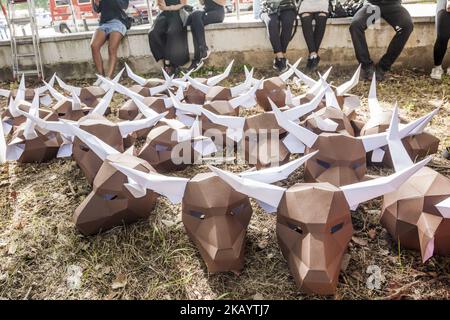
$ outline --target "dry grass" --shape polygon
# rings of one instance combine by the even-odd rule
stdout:
[[[10,299],[209,299],[231,298],[240,299],[251,299],[256,296],[272,299],[374,299],[381,298],[450,299],[450,259],[446,257],[435,257],[422,265],[419,253],[400,249],[378,222],[381,199],[366,203],[352,216],[355,230],[354,239],[349,246],[349,265],[340,277],[336,297],[320,297],[304,295],[297,290],[277,244],[274,228],[275,218],[262,212],[257,205],[248,230],[245,268],[239,276],[232,273],[209,275],[198,252],[185,233],[180,217],[181,209],[160,197],[153,215],[148,221],[117,228],[93,237],[84,237],[76,231],[71,219],[74,209],[91,190],[74,160],[56,160],[39,165],[10,163],[1,166],[0,194],[0,297]],[[450,97],[450,78],[440,82],[431,81],[425,74],[405,71],[378,86],[379,99],[389,103],[398,102],[402,109],[401,115],[413,119],[431,110],[430,100]],[[450,110],[447,106],[436,118],[429,130],[442,139],[441,148],[450,144],[449,129]],[[370,290],[366,288],[367,267],[374,264],[380,266],[385,279],[380,290]],[[72,265],[82,268],[81,287],[73,290],[67,285],[68,269]],[[431,165],[445,175],[450,176],[449,162],[445,162],[438,153]],[[189,177],[206,170],[205,166],[189,168],[176,174]],[[330,79],[340,84],[351,73],[334,70]],[[360,84],[353,92],[367,97],[368,84]],[[302,180],[302,173],[300,169],[286,184],[292,184]],[[388,174],[387,170],[370,168],[370,174]],[[117,106],[124,100],[117,95],[113,103]],[[366,110],[364,105],[360,112],[363,117]]]

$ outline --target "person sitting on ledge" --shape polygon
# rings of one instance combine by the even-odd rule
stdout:
[[[413,30],[413,24],[412,19],[409,13],[402,5],[400,0],[369,0],[354,16],[350,26],[350,32],[357,60],[362,66],[362,71],[361,75],[364,80],[370,80],[376,70],[376,78],[380,81],[384,80],[385,74],[390,69],[392,65],[401,53]],[[381,18],[382,18],[394,28],[396,34],[391,41],[386,52],[382,57],[376,67],[370,57],[367,43],[365,35],[365,30],[371,25]]]
[[[303,0],[300,5],[299,11],[304,38],[308,48],[309,54],[307,65],[307,69],[311,71],[316,69],[320,60],[318,53],[321,43],[325,33],[327,18],[328,20],[329,0]],[[313,29],[313,21],[315,21],[315,25]]]
[[[112,79],[117,63],[117,53],[120,42],[125,35],[129,27],[127,14],[125,12],[129,4],[129,0],[92,0],[92,7],[95,12],[100,13],[100,20],[98,29],[95,31],[91,41],[91,49],[92,55],[97,71],[100,75],[105,76],[105,74],[102,57],[100,51],[102,46],[108,41],[109,66],[106,76]]]
[[[224,7],[226,3],[226,0],[200,0],[200,3],[205,7],[201,10],[196,10],[190,14],[187,20],[187,25],[191,25],[191,31],[193,39],[194,51],[194,56],[191,64],[189,70],[197,71],[203,66],[204,62],[210,55],[210,51],[206,44],[205,35],[205,26],[209,24],[219,23],[223,22],[225,15],[225,11]]]
[[[189,57],[187,37],[187,30],[181,19],[179,11],[187,4],[187,0],[158,0],[158,6],[161,11],[156,18],[148,35],[151,52],[157,62],[163,61],[164,69],[170,76],[178,71],[179,67],[185,64],[189,61]]]
[[[450,38],[450,0],[439,0],[437,4],[436,23],[437,36],[434,47],[434,63],[435,67],[433,68],[430,76],[434,79],[441,80],[444,71],[442,67],[442,63],[447,50],[448,43]],[[450,75],[450,65],[447,69],[447,74]]]
[[[292,40],[294,24],[297,16],[297,9],[295,0],[262,0],[261,5],[261,18],[266,25],[271,43],[275,56],[273,63],[273,68],[280,72],[286,71],[288,62],[285,56],[289,42]]]

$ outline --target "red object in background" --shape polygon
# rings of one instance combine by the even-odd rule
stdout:
[[[5,18],[7,17],[7,13],[6,8],[1,0],[0,0],[0,4],[3,14],[5,17]]]
[[[69,5],[69,1],[72,3],[76,17],[76,19],[94,19],[98,18],[98,14],[93,11],[91,3],[91,0],[53,0],[49,0],[49,8],[52,19],[52,22],[66,21],[67,20],[72,19]]]

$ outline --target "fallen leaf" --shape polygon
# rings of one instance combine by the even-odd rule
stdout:
[[[171,227],[175,225],[177,223],[171,220],[168,220],[162,219],[161,222],[167,227]]]
[[[265,249],[268,245],[268,241],[264,239],[260,240],[258,243],[258,247],[261,249]]]
[[[264,296],[260,293],[256,293],[253,297],[253,300],[264,300]]]
[[[113,290],[114,290],[125,287],[127,283],[127,280],[125,275],[121,273],[119,273],[116,277],[116,278],[113,282],[111,286]]]
[[[367,240],[353,236],[352,239],[353,242],[361,246],[367,246],[368,243]]]
[[[83,269],[80,266],[76,265],[69,265],[67,269],[67,276],[66,280],[67,286],[70,289],[80,289],[81,287],[81,278],[83,273]]]

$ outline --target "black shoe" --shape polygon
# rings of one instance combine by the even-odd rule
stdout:
[[[200,48],[200,61],[202,61],[202,62],[207,59],[209,58],[211,52],[209,48],[207,47],[204,47]]]
[[[377,65],[376,68],[376,80],[379,81],[384,81],[385,79],[385,75],[387,71],[388,70],[383,69],[380,65]]]
[[[281,73],[282,72],[286,71],[288,69],[287,65],[287,61],[286,58],[275,58],[273,61],[273,68]]]
[[[204,65],[204,62],[203,61],[199,61],[193,60],[187,70],[188,71],[196,72],[197,71]]]
[[[171,64],[165,61],[164,64],[164,71],[170,76],[174,75],[176,71],[176,68]]]
[[[445,150],[444,150],[442,155],[443,157],[444,158],[448,160],[450,160],[450,145],[448,148],[447,146]]]
[[[371,81],[373,77],[373,75],[375,71],[375,66],[372,64],[370,64],[366,66],[362,66],[361,79],[367,81]]]
[[[312,71],[316,70],[320,61],[320,57],[318,56],[312,57],[314,58],[309,57],[307,63],[307,67],[308,71]]]

